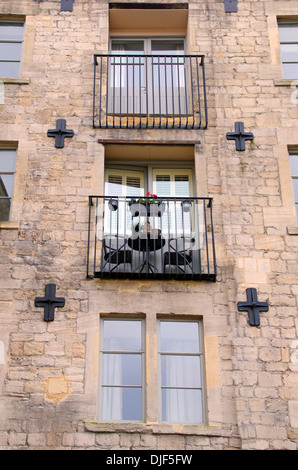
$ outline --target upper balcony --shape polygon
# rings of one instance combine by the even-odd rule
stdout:
[[[208,124],[204,59],[204,55],[149,55],[95,54],[94,59],[93,128],[150,129],[206,129]]]
[[[89,220],[87,266],[87,278],[106,278],[148,279],[203,280],[216,281],[216,266],[214,236],[212,214],[212,198],[183,198],[179,197],[155,198],[110,197],[89,196]]]

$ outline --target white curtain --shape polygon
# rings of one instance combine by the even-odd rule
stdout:
[[[102,419],[110,421],[113,420],[121,420],[123,414],[122,407],[123,409],[122,398],[122,387],[112,387],[102,386]],[[104,354],[103,377],[103,384],[116,384],[120,385],[121,381],[122,371],[122,366],[121,359],[120,355],[116,354]]]
[[[164,356],[162,360],[164,369],[165,381],[171,388],[163,388],[162,393],[162,400],[163,408],[162,412],[164,421],[175,423],[197,423],[202,421],[201,400],[201,391],[197,388],[201,386],[199,360],[199,356]],[[183,387],[181,388],[174,388],[176,387]]]

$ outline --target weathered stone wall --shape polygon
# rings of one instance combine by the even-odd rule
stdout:
[[[93,53],[108,52],[108,2],[96,0],[74,0],[74,12],[60,12],[60,1],[3,0],[0,7],[0,15],[27,15],[21,80],[5,83],[5,102],[1,106],[0,143],[18,142],[18,155],[12,220],[0,226],[0,448],[99,449],[296,449],[298,441],[297,349],[298,345],[297,296],[298,287],[297,253],[298,241],[288,158],[288,146],[298,145],[298,104],[291,99],[295,89],[283,81],[278,50],[276,15],[298,15],[298,8],[295,1],[238,0],[238,13],[226,14],[222,0],[190,0],[187,39],[189,51],[194,54],[205,54],[209,123],[207,131],[96,130],[92,128],[93,74]],[[120,137],[133,141],[200,141],[194,152],[198,182],[197,193],[214,197],[214,217],[218,271],[217,282],[103,281],[86,279],[88,195],[103,193],[104,146],[96,141],[100,138],[116,139]],[[146,322],[149,373],[154,375],[154,325],[157,314],[202,317],[204,326],[208,426],[196,427],[161,425],[157,423],[155,383],[148,381],[147,423],[137,425],[105,425],[96,423],[99,340],[99,317],[113,313],[145,316]],[[269,311],[261,314],[261,327],[248,326],[247,314],[237,312],[237,302],[244,300],[246,287],[257,287],[259,299],[269,301]],[[35,297],[43,295],[45,283],[57,284],[57,295],[66,298],[65,308],[56,309],[54,323],[44,323],[42,310],[34,306]],[[245,129],[254,133],[254,142],[246,142],[246,152],[236,152],[234,142],[226,141],[226,133],[233,130],[235,121],[244,121]],[[47,134],[59,118],[66,119],[67,127],[74,130],[74,137],[66,140],[64,149],[56,149]]]

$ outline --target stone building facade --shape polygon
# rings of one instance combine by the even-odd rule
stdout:
[[[239,0],[235,2],[220,0],[166,0],[160,6],[152,0],[110,3],[105,0],[2,0],[0,7],[0,40],[10,55],[11,41],[5,25],[22,26],[20,72],[1,76],[0,103],[0,172],[13,178],[13,194],[1,192],[0,256],[0,449],[171,449],[175,450],[228,449],[298,449],[298,324],[297,307],[298,285],[298,233],[295,206],[295,153],[298,160],[298,68],[298,39],[289,41],[290,61],[297,76],[287,74],[279,25],[286,25],[298,34],[298,6],[295,0]],[[148,276],[117,275],[95,276],[91,261],[91,275],[87,275],[87,248],[93,253],[89,215],[94,209],[88,197],[106,195],[105,170],[145,166],[149,168],[187,168],[193,175],[193,196],[212,199],[212,220],[205,228],[215,241],[216,271],[212,265],[214,275],[174,278],[149,272]],[[113,112],[98,104],[99,82],[94,83],[94,55],[105,56],[111,53],[111,37],[123,56],[124,39],[147,41],[151,38],[177,42],[175,55],[182,50],[177,44],[183,38],[185,56],[204,56],[205,86],[208,121],[190,128],[119,127],[119,108],[114,112],[116,124],[112,123]],[[194,422],[166,418],[160,410],[164,403],[160,390],[160,326],[162,322],[200,325],[202,381],[199,387],[202,405],[202,418]],[[143,322],[142,369],[142,419],[103,419],[103,323],[112,320]],[[65,305],[55,308],[53,321],[44,321],[44,308],[36,306],[35,299],[45,296],[45,287],[55,283],[57,296],[65,299]],[[260,314],[260,325],[249,324],[248,312],[238,310],[238,303],[246,301],[247,289],[255,289],[259,301],[269,305]],[[240,121],[251,136],[240,152],[227,136]],[[74,131],[59,148],[47,131],[55,129],[58,119],[66,120],[66,129]],[[103,75],[102,85],[116,82],[117,67],[130,74],[127,62],[110,62]],[[108,126],[93,126],[93,104],[108,116]],[[181,70],[187,60],[175,65],[176,81],[192,67]],[[5,162],[11,154],[16,156],[14,169],[5,169]],[[0,58],[0,70],[10,70],[4,53]],[[173,74],[172,63],[161,71]],[[148,123],[152,122],[154,112],[149,111]],[[8,215],[5,204],[12,204]],[[168,124],[175,113],[172,108]]]

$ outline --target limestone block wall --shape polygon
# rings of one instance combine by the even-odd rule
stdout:
[[[297,349],[298,345],[297,297],[298,287],[297,254],[298,241],[288,151],[298,145],[297,104],[293,97],[294,88],[283,79],[277,35],[277,16],[298,17],[297,1],[238,0],[238,13],[225,14],[223,0],[188,0],[187,46],[190,54],[205,54],[209,125],[207,130],[97,130],[92,128],[93,82],[93,54],[109,52],[109,4],[101,0],[74,0],[74,12],[60,12],[60,1],[4,0],[0,6],[0,18],[25,17],[26,21],[21,78],[4,81],[5,101],[0,106],[0,145],[17,145],[18,153],[11,221],[0,225],[0,449],[7,449],[231,449],[297,449],[298,435]],[[104,281],[86,279],[86,262],[89,194],[103,194],[105,147],[98,139],[120,139],[136,142],[197,142],[193,147],[198,196],[214,197],[214,219],[218,274],[216,282]],[[155,323],[159,314],[174,318],[202,318],[204,330],[207,426],[175,426],[160,424],[157,418]],[[97,422],[100,317],[114,314],[145,318],[147,354],[147,399],[146,422],[138,424],[107,424]],[[269,311],[261,314],[261,326],[249,327],[247,313],[237,311],[237,302],[245,300],[245,289],[256,287],[260,301],[269,301]],[[34,306],[34,299],[43,295],[46,283],[56,283],[58,296],[66,297],[65,307],[56,309],[54,323],[43,322],[43,310]],[[238,120],[255,136],[243,152],[236,152],[234,142],[225,139]],[[66,119],[68,129],[74,129],[74,137],[65,140],[65,148],[57,149],[47,133],[60,118]]]

